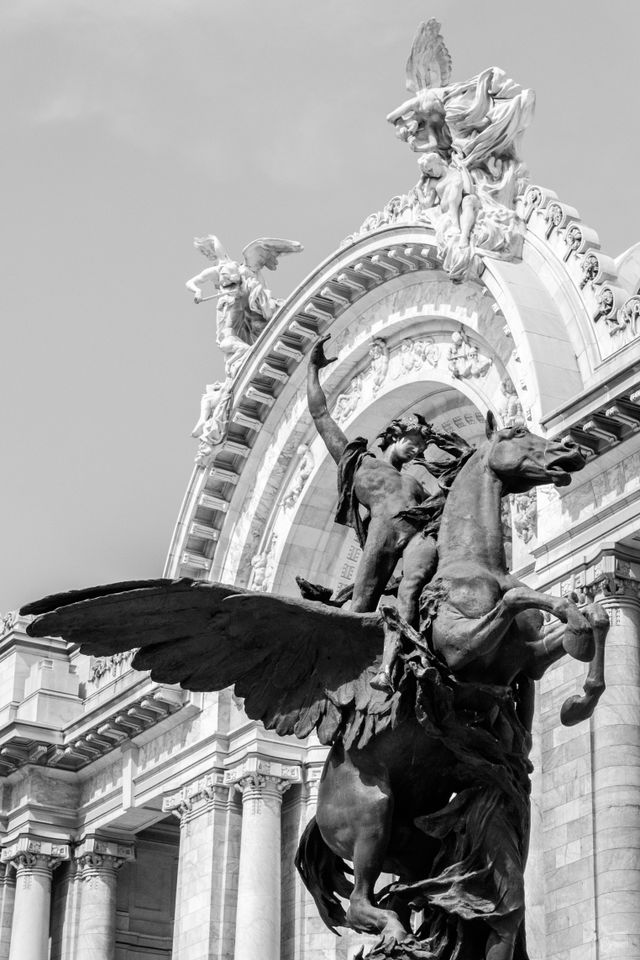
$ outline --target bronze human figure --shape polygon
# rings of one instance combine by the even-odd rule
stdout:
[[[375,611],[400,558],[404,565],[397,591],[398,611],[411,626],[418,627],[418,604],[422,587],[432,578],[437,562],[437,550],[434,535],[437,531],[444,502],[443,493],[430,496],[419,481],[401,470],[405,464],[422,457],[427,447],[434,444],[452,456],[447,474],[457,469],[473,451],[459,438],[438,433],[419,415],[409,415],[393,421],[378,437],[381,457],[369,452],[367,441],[360,437],[350,442],[329,412],[325,395],[319,380],[319,370],[334,362],[335,358],[326,358],[323,345],[330,339],[328,335],[321,338],[312,349],[308,366],[307,388],[308,406],[318,432],[339,469],[339,498],[336,521],[354,526],[362,548],[362,555],[357,567],[351,601],[351,612]],[[389,632],[386,639],[382,665],[372,684],[382,690],[392,688],[392,670],[400,646],[394,634]],[[360,505],[366,509],[368,517],[364,521],[359,510]]]

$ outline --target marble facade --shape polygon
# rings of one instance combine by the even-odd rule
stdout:
[[[550,191],[529,185],[517,202],[525,230],[521,262],[485,261],[481,278],[454,283],[439,266],[433,229],[407,219],[370,225],[324,262],[278,310],[237,375],[226,435],[209,463],[195,465],[171,542],[165,575],[208,579],[295,595],[295,574],[340,587],[352,580],[359,551],[352,534],[330,520],[335,506],[334,466],[314,434],[304,401],[305,355],[317,334],[330,331],[337,358],[323,384],[347,434],[373,437],[384,421],[411,408],[472,441],[480,436],[488,409],[508,424],[521,420],[552,437],[571,436],[589,450],[589,463],[570,488],[539,492],[530,502],[511,505],[512,568],[536,589],[600,599],[612,618],[607,653],[607,690],[591,722],[571,728],[560,727],[559,705],[583,683],[584,669],[574,661],[560,662],[540,682],[535,730],[532,840],[527,877],[529,945],[534,960],[640,960],[640,430],[639,346],[634,307],[640,280],[640,245],[614,260],[601,252],[596,233]],[[279,738],[248,721],[231,693],[195,694],[158,684],[130,669],[130,656],[88,660],[54,637],[45,643],[27,638],[24,619],[11,615],[3,619],[0,646],[0,772],[1,778],[0,960],[22,960],[252,960],[258,947],[264,960],[346,960],[365,939],[349,932],[339,940],[324,927],[291,865],[298,835],[312,811],[325,750],[315,742]]]

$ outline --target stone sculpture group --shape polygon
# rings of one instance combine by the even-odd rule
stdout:
[[[263,267],[275,271],[280,256],[301,251],[303,246],[296,241],[262,237],[244,247],[241,264],[230,258],[220,241],[214,234],[194,239],[194,245],[213,264],[186,282],[186,287],[193,293],[195,304],[216,299],[217,316],[216,325],[216,341],[225,359],[225,380],[208,384],[202,397],[200,416],[191,434],[200,440],[196,462],[201,465],[207,464],[214,447],[221,443],[226,434],[233,397],[234,381],[247,354],[281,304],[266,286],[262,273]],[[208,283],[212,284],[218,291],[209,297],[202,297],[202,287]]]

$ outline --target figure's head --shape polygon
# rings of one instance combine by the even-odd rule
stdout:
[[[555,441],[546,439],[530,432],[525,426],[518,424],[505,429],[498,429],[493,413],[489,412],[486,422],[487,443],[483,446],[487,466],[501,479],[505,494],[526,492],[536,486],[552,483],[558,487],[568,485],[571,481],[571,474],[580,470],[585,466],[586,460],[578,445],[571,440]]]
[[[384,355],[386,346],[384,341],[378,338],[372,340],[369,350],[369,357],[372,359],[378,359]]]
[[[447,165],[443,158],[436,151],[422,155],[418,160],[418,164],[422,174],[426,177],[437,178],[441,178],[447,172]]]
[[[433,433],[432,425],[427,422],[420,414],[409,414],[391,421],[387,427],[378,435],[380,449],[387,452],[393,447],[394,458],[402,462],[408,462],[422,456],[432,437]]]
[[[242,277],[239,266],[236,262],[228,260],[223,262],[220,266],[219,271],[219,286],[223,289],[233,289],[241,285]]]

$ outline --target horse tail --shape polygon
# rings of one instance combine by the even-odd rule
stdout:
[[[323,838],[314,816],[305,829],[300,840],[295,859],[295,865],[305,886],[313,897],[322,920],[336,934],[335,926],[346,926],[346,914],[337,896],[349,899],[353,891],[353,884],[346,874],[351,871],[345,861],[331,851]]]

